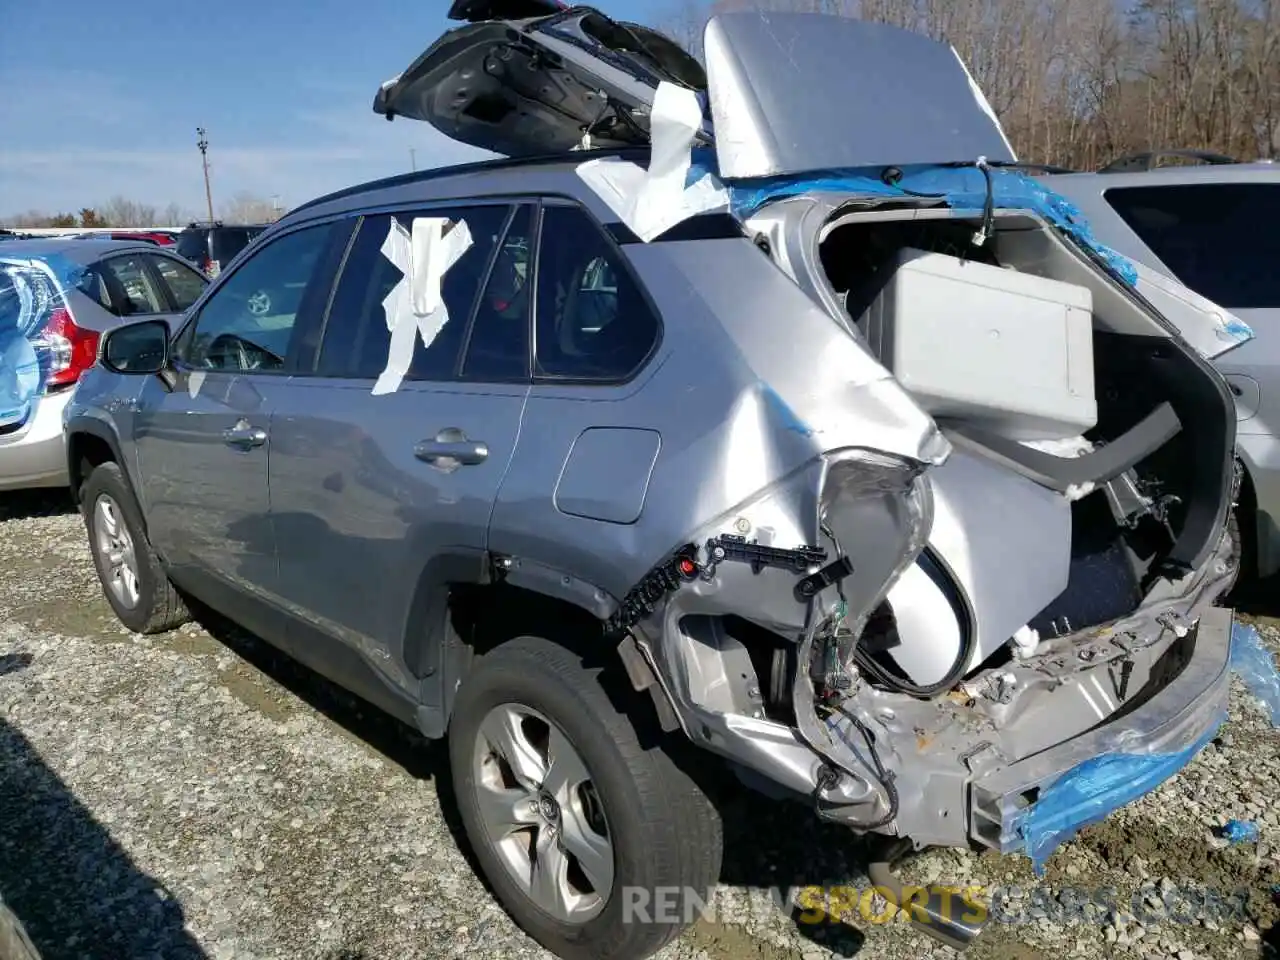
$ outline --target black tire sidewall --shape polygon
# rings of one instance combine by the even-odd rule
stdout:
[[[552,643],[524,636],[491,652],[464,681],[450,722],[449,753],[456,800],[474,852],[495,894],[520,925],[540,942],[566,957],[608,957],[629,955],[631,942],[648,938],[636,918],[624,923],[624,886],[652,890],[658,880],[651,854],[656,831],[672,830],[673,817],[655,815],[638,800],[637,777],[658,777],[648,750],[642,749],[631,725],[619,731],[618,716],[594,672],[580,667],[582,683],[575,683],[537,657],[523,656],[528,642]],[[544,913],[516,883],[493,849],[477,807],[473,757],[478,729],[490,710],[508,702],[532,708],[561,728],[585,763],[603,807],[615,858],[613,890],[604,910],[583,925],[567,925]],[[563,647],[554,648],[572,658]]]
[[[109,462],[100,465],[93,470],[82,487],[81,510],[89,539],[89,547],[104,595],[119,620],[132,631],[141,632],[147,629],[156,600],[157,582],[156,567],[134,495],[117,464]],[[111,497],[119,507],[122,519],[132,540],[136,560],[139,595],[138,603],[132,608],[123,607],[110,590],[103,560],[98,550],[94,516],[97,500],[104,494]]]

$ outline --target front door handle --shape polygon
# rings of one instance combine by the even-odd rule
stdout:
[[[486,443],[471,440],[458,428],[448,428],[439,432],[434,439],[419,441],[414,448],[414,456],[438,469],[451,472],[461,466],[479,465],[487,459],[489,452]]]
[[[235,426],[223,432],[224,443],[235,448],[247,450],[265,445],[267,438],[267,432],[261,428],[254,427],[245,420],[239,420]]]

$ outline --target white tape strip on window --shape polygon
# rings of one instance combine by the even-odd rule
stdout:
[[[707,175],[690,185],[686,183],[691,164],[692,145],[702,122],[702,110],[695,91],[664,81],[656,89],[650,120],[651,159],[648,171],[634,163],[616,158],[603,158],[587,161],[577,168],[578,175],[642,241],[649,242],[680,222],[701,213],[728,208],[728,193],[714,177]]]
[[[447,307],[442,297],[441,287],[443,278],[472,245],[473,239],[465,220],[458,222],[446,235],[443,230],[451,221],[446,218],[422,217],[414,219],[411,233],[393,217],[380,252],[405,275],[382,302],[391,336],[386,367],[371,390],[374,396],[398,391],[412,363],[416,338],[420,336],[425,347],[429,347],[449,320]]]

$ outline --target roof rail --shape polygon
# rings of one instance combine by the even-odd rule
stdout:
[[[1116,173],[1143,172],[1151,170],[1158,166],[1158,160],[1163,157],[1176,157],[1184,159],[1198,160],[1202,163],[1212,165],[1223,165],[1240,163],[1237,159],[1211,151],[1192,149],[1163,149],[1143,152],[1119,158],[1100,168],[1097,173]]]

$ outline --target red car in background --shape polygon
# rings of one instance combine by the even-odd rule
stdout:
[[[99,237],[108,237],[114,240],[123,240],[153,243],[157,245],[167,246],[175,244],[176,240],[172,234],[158,231],[122,231],[109,233],[105,235],[99,234]]]

